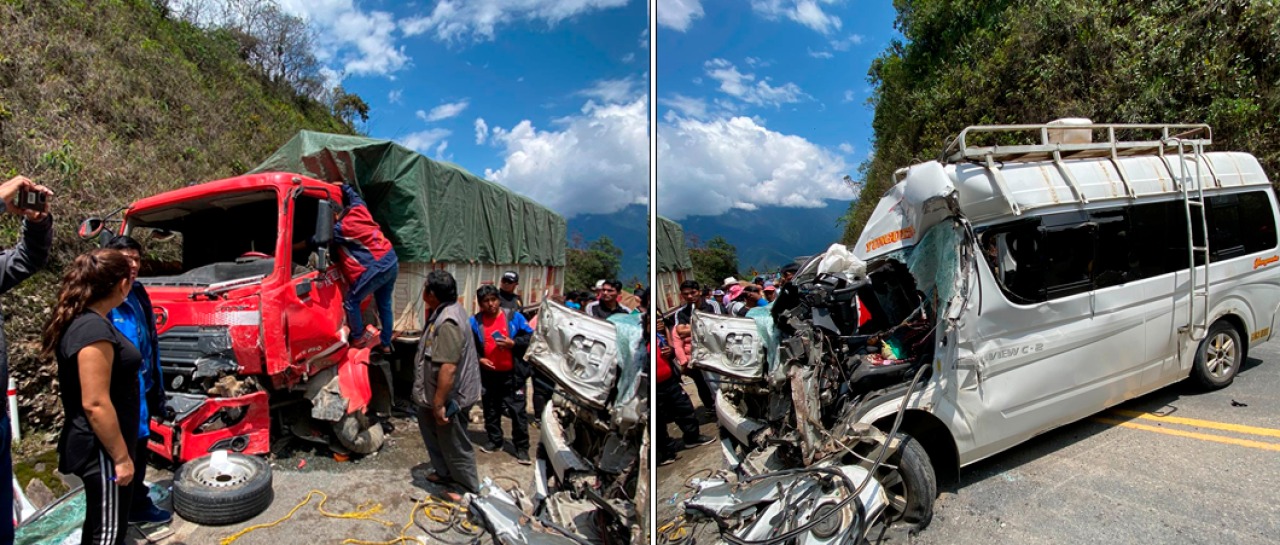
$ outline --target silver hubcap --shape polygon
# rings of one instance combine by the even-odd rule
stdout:
[[[216,467],[208,461],[203,462],[194,472],[193,479],[205,486],[213,488],[223,488],[235,486],[248,481],[253,473],[253,469],[249,463],[244,460],[229,458],[226,462]]]
[[[1236,343],[1227,333],[1218,333],[1211,338],[1206,345],[1204,360],[1206,370],[1213,378],[1218,379],[1226,378],[1234,367],[1236,360]]]

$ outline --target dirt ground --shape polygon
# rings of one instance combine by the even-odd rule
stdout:
[[[168,545],[234,543],[238,545],[279,545],[283,543],[340,543],[350,538],[362,543],[389,543],[402,536],[417,539],[419,543],[492,543],[487,534],[470,535],[431,518],[419,510],[412,525],[409,519],[418,501],[430,498],[440,499],[444,489],[425,480],[430,468],[415,418],[400,405],[386,423],[387,439],[381,451],[369,456],[339,462],[329,447],[297,439],[273,438],[275,453],[268,458],[273,470],[274,501],[266,511],[247,521],[224,527],[201,526],[176,516],[167,527],[153,529],[149,538],[133,527],[126,543]],[[508,439],[503,452],[485,453],[475,449],[480,480],[490,479],[504,487],[516,485],[527,491],[532,488],[534,467],[517,464],[510,441],[509,420],[503,419]],[[171,493],[172,473],[167,467],[151,467],[146,479]],[[483,421],[476,406],[468,429],[473,445],[484,442]],[[320,505],[323,500],[323,510],[331,514],[363,513],[363,517],[337,518],[321,514]],[[273,527],[255,529],[236,537],[242,530],[284,519]],[[434,509],[429,514],[443,519],[448,509]],[[531,441],[536,441],[537,426],[530,426]],[[169,498],[160,507],[172,509]]]

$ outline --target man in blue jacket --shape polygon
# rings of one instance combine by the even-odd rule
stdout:
[[[139,383],[141,392],[140,415],[134,464],[135,472],[129,521],[136,524],[167,523],[173,518],[171,512],[158,508],[150,498],[148,486],[144,483],[147,467],[150,416],[164,416],[165,398],[162,373],[158,353],[158,340],[152,303],[144,287],[137,279],[141,263],[142,247],[138,241],[126,235],[119,235],[107,242],[107,248],[121,251],[130,260],[132,288],[125,302],[110,312],[109,317],[115,327],[138,347],[143,356],[143,363],[139,368]]]
[[[488,453],[501,450],[504,442],[501,421],[504,413],[512,420],[512,440],[517,461],[526,465],[531,465],[525,388],[531,370],[523,358],[533,331],[522,314],[502,307],[498,289],[491,285],[483,285],[476,292],[481,311],[470,318],[480,362],[481,380],[483,388],[482,405],[488,442],[479,449]]]

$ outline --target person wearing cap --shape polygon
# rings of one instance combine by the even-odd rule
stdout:
[[[597,281],[592,289],[593,295],[593,301],[598,301],[600,296],[600,292],[606,282],[605,278]]]
[[[723,310],[716,301],[703,299],[699,283],[694,280],[686,280],[680,286],[680,293],[684,304],[663,317],[664,326],[670,333],[668,341],[673,350],[672,356],[683,374],[690,376],[694,381],[702,406],[709,408],[714,407],[715,396],[702,370],[690,367],[692,342],[691,341],[691,323],[694,311],[712,314],[724,314]]]
[[[500,288],[498,293],[501,309],[521,312],[524,305],[521,297],[516,291],[519,284],[519,275],[514,271],[507,271],[502,276],[500,282]]]
[[[753,284],[749,284],[745,286],[736,285],[731,288],[729,294],[729,298],[731,302],[729,309],[729,313],[736,316],[745,317],[749,310],[756,307],[758,303],[763,297],[761,288]]]
[[[590,316],[601,319],[606,319],[613,314],[630,314],[632,310],[618,302],[618,296],[622,288],[622,283],[615,279],[605,280],[599,291],[599,300],[591,303],[585,308],[585,313]]]
[[[487,442],[479,448],[488,454],[502,450],[504,441],[501,423],[504,414],[511,419],[511,433],[515,456],[518,462],[525,465],[532,464],[528,452],[530,447],[525,394],[526,383],[530,373],[529,365],[523,360],[523,354],[527,349],[533,330],[519,311],[502,307],[499,290],[490,285],[483,285],[476,291],[481,311],[470,318],[470,326],[475,337],[480,366],[481,383],[483,388],[482,402]]]
[[[723,299],[721,299],[722,307],[726,308],[730,307],[732,300],[728,295],[732,288],[740,284],[738,280],[735,277],[732,276],[724,278],[721,289],[725,292]]]
[[[764,300],[767,302],[763,305],[765,306],[772,303],[776,299],[777,293],[775,284],[771,281],[767,281],[764,285],[763,290]]]

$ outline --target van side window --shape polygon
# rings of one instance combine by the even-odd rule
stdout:
[[[1189,263],[1187,210],[1181,199],[1092,211],[1061,213],[1023,219],[986,229],[981,234],[983,254],[1002,289],[1011,302],[1022,304],[1041,302],[1187,269]],[[1206,208],[1211,258],[1214,262],[1273,249],[1277,246],[1276,220],[1267,193],[1253,192],[1209,197]],[[1192,208],[1192,232],[1198,245],[1205,241],[1198,208]],[[1197,265],[1203,265],[1202,259],[1197,255]]]
[[[1210,250],[1212,262],[1273,249],[1276,245],[1275,223],[1269,200],[1263,191],[1239,194],[1214,196],[1208,199],[1208,220],[1210,228]]]

